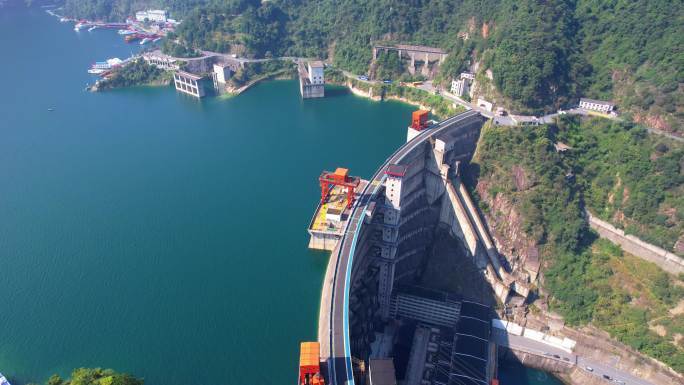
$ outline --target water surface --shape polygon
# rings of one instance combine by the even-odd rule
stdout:
[[[43,382],[53,373],[68,374],[74,367],[109,367],[144,377],[147,384],[289,384],[295,381],[300,341],[315,339],[321,285],[328,254],[307,251],[306,227],[319,196],[317,177],[322,169],[347,166],[353,174],[367,177],[403,140],[412,107],[395,102],[377,103],[339,92],[332,98],[301,101],[296,81],[266,82],[235,98],[194,100],[167,87],[143,87],[93,94],[82,90],[93,78],[85,72],[91,63],[116,56],[124,58],[141,47],[127,44],[113,31],[73,32],[71,24],[62,24],[39,9],[0,9],[0,66],[4,90],[0,97],[0,370],[18,383]]]

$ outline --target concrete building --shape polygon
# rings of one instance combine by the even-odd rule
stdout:
[[[369,359],[368,382],[369,385],[397,385],[394,363],[392,358],[384,358],[382,359]]]
[[[324,64],[320,61],[309,62],[306,67],[301,61],[298,66],[298,69],[300,81],[300,92],[303,99],[324,97],[324,86],[325,82],[324,75]]]
[[[385,172],[387,176],[385,183],[385,197],[384,222],[382,223],[381,238],[380,255],[382,259],[379,268],[378,298],[380,306],[380,312],[384,318],[388,318],[390,314],[391,303],[391,299],[395,278],[395,259],[397,250],[401,212],[402,197],[406,190],[402,190],[402,181],[406,174],[408,166],[404,165],[391,164],[387,168]]]
[[[469,92],[470,87],[476,76],[472,73],[467,72],[463,72],[458,79],[453,79],[451,86],[451,93],[459,97],[461,97]]]
[[[179,66],[176,61],[176,59],[171,57],[167,55],[161,54],[157,52],[151,52],[153,53],[143,54],[143,58],[148,64],[153,65],[163,70],[171,70],[175,71],[179,70]]]
[[[596,100],[584,98],[580,99],[579,107],[584,109],[589,110],[605,113],[609,113],[613,111],[615,107],[613,103],[606,101]]]
[[[159,22],[167,22],[167,12],[164,10],[147,10],[143,11],[136,12],[136,20],[142,22],[146,21]]]
[[[313,84],[324,84],[324,64],[320,61],[316,61],[312,62],[309,62],[308,65],[309,81]]]
[[[223,64],[214,64],[213,66],[212,77],[214,88],[217,92],[222,93],[225,91],[226,84],[231,75],[231,67],[227,65]]]
[[[436,325],[451,327],[458,321],[461,306],[461,302],[448,298],[443,300],[439,300],[416,295],[400,292],[394,294],[391,302],[390,317],[394,319],[411,319]]]
[[[459,79],[452,80],[451,89],[451,93],[459,97],[461,97],[467,93],[468,93],[469,85],[469,81],[466,79],[461,79],[463,78]]]
[[[174,74],[174,83],[176,90],[196,97],[201,98],[205,96],[204,86],[202,82],[202,77],[197,75],[182,71],[176,71]]]
[[[439,324],[423,321],[424,316],[417,312],[418,318],[412,318],[418,322],[413,338],[405,376],[405,385],[439,385],[456,384],[463,385],[490,384],[496,372],[496,356],[490,342],[491,330],[489,314],[491,310],[487,306],[467,301],[453,302],[458,307],[459,311],[454,318],[450,320],[448,324]],[[446,306],[447,302],[433,301],[437,304]],[[426,307],[427,312],[432,310]]]

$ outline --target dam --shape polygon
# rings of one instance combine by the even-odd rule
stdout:
[[[310,227],[310,248],[332,250],[323,284],[319,314],[318,341],[320,366],[316,367],[315,378],[325,378],[325,384],[350,385],[380,385],[402,383],[408,385],[498,385],[498,360],[508,360],[553,373],[581,378],[578,383],[610,383],[614,380],[643,385],[651,384],[616,366],[603,363],[579,352],[576,341],[561,335],[508,321],[517,312],[524,311],[536,275],[528,271],[513,270],[498,251],[485,222],[461,177],[475,153],[481,131],[487,119],[476,111],[469,111],[438,122],[429,122],[425,111],[414,111],[407,133],[407,141],[385,160],[368,181],[348,176],[345,168],[332,173],[342,186],[329,187],[328,171],[321,174],[322,189],[321,202]]]
[[[461,376],[460,381],[489,384],[495,376],[496,348],[490,340],[492,307],[494,295],[505,299],[510,293],[497,271],[501,268],[496,262],[492,265],[483,243],[478,241],[472,220],[464,210],[465,204],[457,191],[459,167],[469,162],[475,150],[481,128],[486,120],[479,113],[470,111],[432,125],[423,125],[419,118],[408,129],[407,142],[384,162],[365,186],[354,194],[354,203],[339,230],[340,239],[334,245],[326,244],[332,251],[324,283],[319,320],[320,361],[326,363],[328,384],[344,384],[357,378],[362,383],[374,364],[397,355],[393,340],[409,338],[411,362],[395,369],[403,372],[399,377],[438,383],[453,376]],[[462,252],[482,273],[482,280],[488,279],[493,289],[488,301],[475,301],[417,285],[432,251],[435,238],[449,236],[458,241]],[[402,337],[400,330],[406,325],[412,325],[413,331]],[[439,355],[434,348],[441,345],[446,351]],[[473,369],[465,375],[458,365]]]

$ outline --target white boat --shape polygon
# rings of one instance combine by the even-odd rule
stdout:
[[[88,73],[98,75],[103,73],[107,70],[99,68],[98,68],[92,68],[88,70]],[[0,385],[2,385],[1,383]]]
[[[88,29],[89,32],[94,30],[98,28],[97,26],[93,26]]]
[[[109,58],[111,59],[107,59],[107,65],[108,63],[111,68],[122,66],[120,65],[124,64],[124,61],[118,58]]]
[[[97,62],[90,67],[93,69],[109,69],[111,68],[111,64],[107,61],[103,62]]]
[[[7,379],[0,373],[0,385],[11,385]]]
[[[147,38],[145,38],[141,40],[140,45],[143,45],[148,43],[148,41],[149,43],[151,39]]]
[[[85,25],[81,23],[77,23],[76,25],[75,23],[74,30],[76,31],[80,31],[83,27],[84,29]]]
[[[120,29],[122,30],[118,30],[118,34],[123,35],[127,35],[134,34],[137,32],[132,30]]]
[[[65,23],[63,22],[68,22],[69,20],[69,19],[65,17],[61,17],[63,18],[60,18],[60,22]]]

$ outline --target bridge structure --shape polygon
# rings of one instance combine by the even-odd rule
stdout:
[[[421,69],[422,74],[429,77],[430,75],[430,63],[441,65],[449,54],[441,48],[424,46],[400,44],[398,45],[377,45],[373,46],[373,60],[375,61],[379,52],[396,51],[400,59],[403,59],[407,55],[410,60],[410,65],[408,68],[410,74],[414,75],[416,70],[416,61],[423,61],[422,71]]]
[[[397,150],[381,165],[361,192],[352,207],[342,238],[332,252],[325,278],[319,318],[319,342],[321,342],[321,360],[327,362],[328,384],[354,385],[354,363],[358,358],[353,355],[352,345],[358,346],[360,342],[352,342],[350,323],[350,298],[356,294],[352,292],[352,287],[368,270],[370,261],[377,258],[369,255],[372,214],[388,177],[387,169],[390,165],[413,164],[420,162],[432,148],[435,138],[440,135],[450,134],[469,138],[462,143],[468,143],[467,155],[472,155],[484,119],[478,112],[470,111],[445,120],[428,129],[424,130]],[[421,166],[413,169],[418,170]]]

